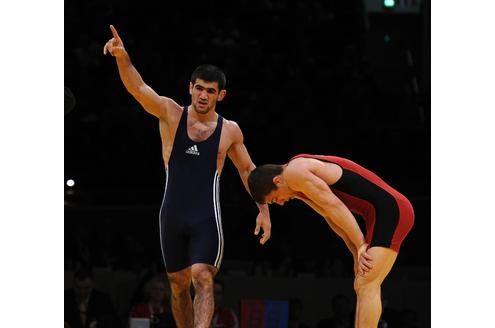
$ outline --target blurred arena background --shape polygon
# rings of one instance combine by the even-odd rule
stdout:
[[[249,1],[184,2],[145,1],[135,2],[66,0],[65,5],[65,85],[75,96],[74,109],[65,115],[65,181],[73,180],[65,186],[65,286],[70,287],[73,272],[82,265],[89,265],[94,269],[99,287],[110,293],[124,322],[133,293],[146,274],[163,271],[158,232],[158,213],[162,198],[164,174],[157,120],[143,110],[121,84],[113,57],[102,54],[103,45],[111,37],[109,23],[116,26],[135,65],[145,81],[159,94],[169,96],[182,105],[189,104],[188,83],[191,72],[200,63],[213,63],[226,71],[228,96],[217,109],[220,114],[239,123],[244,133],[245,143],[256,164],[281,163],[297,153],[331,154],[351,158],[370,168],[407,196],[415,206],[416,223],[404,244],[397,263],[383,287],[389,313],[413,313],[420,327],[430,327],[430,6],[426,0],[279,1],[275,0]],[[342,292],[352,298],[352,262],[343,243],[327,227],[325,222],[302,204],[294,203],[283,208],[271,207],[272,239],[262,247],[253,233],[257,209],[245,191],[232,164],[227,161],[221,179],[221,197],[225,250],[220,276],[225,280],[225,301],[239,312],[241,301],[247,299],[300,299],[303,305],[302,318],[311,327],[328,315],[332,296]]]

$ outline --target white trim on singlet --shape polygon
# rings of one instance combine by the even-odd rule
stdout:
[[[224,245],[222,225],[221,216],[220,202],[219,195],[219,185],[220,176],[218,175],[218,171],[215,171],[214,181],[213,186],[213,199],[215,218],[216,223],[217,227],[218,237],[218,246],[217,255],[214,264],[215,267],[219,268],[223,257]]]
[[[167,191],[168,184],[169,170],[167,165],[165,168],[166,181],[164,193],[163,197],[162,202],[159,213],[159,227],[160,241],[162,256],[165,267],[166,267],[166,264],[164,250],[162,238],[162,214],[161,216],[163,206],[165,199]]]

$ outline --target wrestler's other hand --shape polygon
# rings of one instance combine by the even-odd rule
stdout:
[[[257,217],[256,220],[256,225],[254,233],[257,236],[262,228],[263,232],[260,240],[260,244],[265,244],[266,241],[270,238],[271,234],[271,222],[269,214],[260,212]]]

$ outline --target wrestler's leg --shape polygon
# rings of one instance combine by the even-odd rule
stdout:
[[[184,268],[186,269],[171,273],[167,273],[171,288],[171,302],[173,315],[178,328],[193,328],[193,313],[192,300],[190,291],[191,281],[191,267]]]
[[[373,268],[368,272],[363,275],[356,275],[354,286],[357,295],[356,324],[356,328],[376,328],[378,324],[382,310],[381,297],[381,284],[390,271],[397,257],[397,252],[389,248],[379,247],[372,247],[367,251],[372,257],[372,262]]]
[[[202,263],[196,263],[192,265],[192,280],[195,292],[193,308],[194,306],[194,328],[209,328],[211,325],[211,321],[213,316],[214,308],[213,283],[215,274],[217,273],[218,269],[210,265]]]

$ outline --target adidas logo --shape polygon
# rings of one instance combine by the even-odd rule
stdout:
[[[200,155],[200,153],[197,147],[197,145],[193,145],[195,146],[192,146],[185,151],[186,154],[199,155]]]

